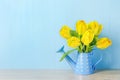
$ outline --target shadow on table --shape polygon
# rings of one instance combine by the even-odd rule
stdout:
[[[108,70],[102,69],[100,69],[102,70],[97,70],[93,73],[96,74],[100,73]]]
[[[97,79],[101,80],[100,79],[102,80],[100,76],[100,74],[103,74],[101,73],[108,70],[98,70],[96,71],[95,72],[95,73],[88,75],[75,75],[70,79],[68,80],[99,80]]]

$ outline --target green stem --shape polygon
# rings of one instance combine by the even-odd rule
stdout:
[[[80,41],[79,52],[82,52],[82,43]]]
[[[85,45],[82,45],[82,51],[84,54],[85,50]]]
[[[86,45],[86,51],[84,52],[88,53],[89,45]]]
[[[80,43],[79,50],[77,51],[82,52],[82,43],[81,40]],[[82,35],[77,36],[79,37],[80,41],[81,39],[81,37]]]

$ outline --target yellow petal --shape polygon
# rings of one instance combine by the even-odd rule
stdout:
[[[74,48],[79,46],[80,44],[80,39],[76,37],[72,37],[67,40],[68,46]]]
[[[97,35],[99,35],[101,32],[103,28],[103,27],[100,23],[99,28],[96,34]]]
[[[87,29],[87,24],[84,22],[86,21],[80,20],[78,22],[77,20],[76,27],[76,32],[80,35],[84,34],[84,33]]]
[[[99,39],[96,44],[97,48],[104,49],[108,47],[112,44],[112,41],[109,39],[105,37],[100,39]]]
[[[71,37],[70,32],[71,29],[67,26],[65,24],[60,30],[60,34],[63,38],[67,39]]]
[[[93,34],[92,30],[87,30],[83,35],[81,39],[82,43],[84,43],[84,45],[88,45],[92,42],[94,37],[94,32]]]

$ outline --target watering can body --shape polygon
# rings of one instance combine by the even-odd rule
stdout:
[[[92,74],[93,73],[95,69],[93,63],[92,62],[92,58],[91,53],[78,53],[77,56],[77,60],[74,68],[74,72],[77,74]]]
[[[94,73],[96,65],[102,60],[102,54],[99,60],[94,64],[93,65],[92,59],[93,53],[92,52],[88,53],[80,53],[78,52],[77,54],[76,61],[72,60],[68,54],[65,58],[68,63],[72,68],[75,74],[79,74],[86,75]],[[57,52],[59,52],[66,53],[64,51],[64,47],[63,47]]]

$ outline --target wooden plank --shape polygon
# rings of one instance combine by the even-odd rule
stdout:
[[[0,70],[0,80],[120,80],[120,70],[101,70],[97,71],[93,74],[89,75],[76,75],[70,70]]]

